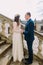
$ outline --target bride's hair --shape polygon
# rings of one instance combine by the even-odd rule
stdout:
[[[19,19],[20,21],[19,17],[20,19],[20,15],[16,15],[14,19],[14,22],[17,22],[17,25],[19,25]]]

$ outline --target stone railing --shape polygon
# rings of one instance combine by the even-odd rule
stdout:
[[[36,31],[34,31],[35,33],[35,37],[36,35],[39,41],[38,44],[38,48],[37,46],[38,50],[38,51],[36,55],[37,57],[43,60],[43,34],[40,33]],[[37,41],[37,40],[36,39],[36,41]]]
[[[13,21],[11,19],[7,18],[5,16],[2,15],[0,16],[0,21],[1,23],[0,24],[1,26],[0,26],[0,29],[1,29],[2,26],[2,30],[0,30],[0,31],[2,31],[2,32],[0,32],[0,35],[2,37],[3,40],[7,40],[8,43],[11,43],[12,42],[12,29],[13,27],[12,27],[12,23]],[[34,31],[35,32],[34,34],[35,34],[35,39],[33,43],[33,51],[34,51],[34,55],[35,55],[41,59],[43,59],[43,35],[40,33],[36,31]],[[22,29],[24,27],[25,30],[25,25],[24,24],[22,24]],[[6,37],[6,35],[9,37]],[[8,26],[7,28],[6,26]],[[7,30],[7,32],[5,30]],[[7,34],[9,34],[8,36]],[[9,29],[9,28],[11,28]],[[35,52],[37,52],[35,53]],[[10,25],[10,26],[9,26]],[[7,32],[8,32],[8,33]]]
[[[7,42],[8,43],[12,43],[12,41],[10,37],[11,37],[11,36],[8,38],[4,35],[1,33],[0,34],[0,39],[1,39]]]
[[[13,25],[12,27],[13,20],[1,14],[0,15],[0,34],[1,38],[8,40],[6,41],[8,42],[12,40],[12,29]]]

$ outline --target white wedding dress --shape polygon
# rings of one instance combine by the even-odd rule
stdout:
[[[24,57],[23,50],[23,45],[22,40],[22,36],[20,32],[21,28],[20,30],[21,25],[17,26],[17,23],[15,22],[13,22],[13,39],[12,37],[13,41],[13,45],[12,49],[13,59],[14,62],[19,61],[21,62]]]

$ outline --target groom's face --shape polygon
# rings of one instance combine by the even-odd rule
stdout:
[[[26,21],[27,20],[31,17],[30,16],[26,14],[25,17]]]

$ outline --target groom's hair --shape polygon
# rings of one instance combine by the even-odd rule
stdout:
[[[31,13],[29,12],[25,13],[31,17]]]

